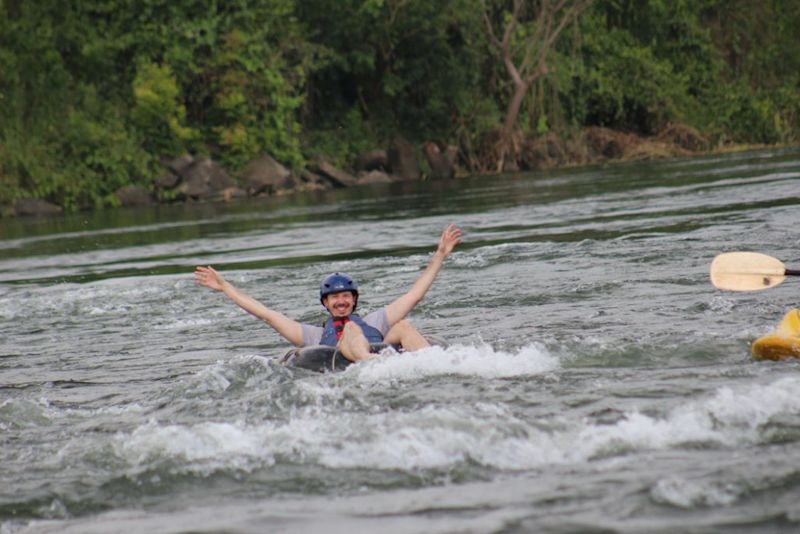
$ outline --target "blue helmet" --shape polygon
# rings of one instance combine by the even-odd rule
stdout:
[[[354,295],[357,303],[358,295],[358,288],[357,284],[352,278],[345,274],[336,272],[329,275],[322,281],[320,288],[320,301],[323,302],[325,296],[346,291],[351,291]]]

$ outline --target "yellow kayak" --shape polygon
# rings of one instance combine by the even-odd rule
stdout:
[[[800,358],[800,310],[796,309],[791,309],[784,317],[774,332],[756,339],[752,345],[752,353],[755,358],[761,360],[779,360],[792,357]]]

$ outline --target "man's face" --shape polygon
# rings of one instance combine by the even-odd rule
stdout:
[[[345,291],[325,296],[323,302],[325,306],[334,318],[343,318],[348,316],[353,312],[355,304],[355,295],[350,291]]]

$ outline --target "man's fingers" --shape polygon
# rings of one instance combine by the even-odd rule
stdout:
[[[198,284],[207,286],[211,283],[213,270],[209,265],[209,267],[197,266],[194,274],[195,282]]]
[[[453,241],[457,242],[460,241],[461,235],[461,230],[457,227],[452,224],[445,229],[444,236],[448,241]]]

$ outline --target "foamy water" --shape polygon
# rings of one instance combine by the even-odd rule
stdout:
[[[384,532],[644,532],[794,531],[800,523],[796,497],[800,488],[800,361],[754,363],[748,343],[775,326],[786,310],[797,305],[794,280],[763,293],[721,293],[708,284],[708,265],[715,252],[756,249],[795,265],[800,161],[795,150],[454,182],[286,199],[270,204],[207,205],[137,213],[132,227],[84,214],[30,226],[12,221],[0,231],[0,532]],[[219,295],[194,285],[190,274],[195,264],[214,264],[237,286],[290,316],[317,325],[325,318],[314,293],[322,276],[337,269],[358,278],[364,313],[397,298],[421,272],[444,225],[453,220],[466,236],[411,319],[423,331],[450,343],[408,354],[385,354],[339,373],[319,374],[277,364],[288,344]],[[347,239],[333,241],[321,214]]]

